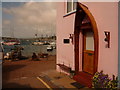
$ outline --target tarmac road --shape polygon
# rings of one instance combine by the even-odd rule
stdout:
[[[38,77],[41,73],[41,72],[49,70],[55,70],[55,62],[56,56],[49,56],[49,57],[47,60],[46,58],[42,59],[39,61],[31,61],[31,59],[24,60],[18,61],[5,61],[3,64],[3,84],[2,82],[3,89],[6,88],[34,88],[36,90],[36,89],[40,90],[40,88],[49,88],[46,86],[50,86],[52,88],[57,88],[56,86],[52,85],[49,81],[45,81],[41,78],[38,78]],[[41,81],[42,79],[43,81],[43,82]]]

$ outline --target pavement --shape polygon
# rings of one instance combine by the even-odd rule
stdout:
[[[86,90],[87,89],[88,90],[88,88],[83,86],[84,85],[81,85],[74,80],[69,76],[63,73],[59,72],[58,72],[55,70],[51,70],[43,72],[42,71],[41,75],[38,76],[41,78],[43,78],[43,80],[48,80],[49,81],[57,87],[59,88],[68,89],[75,89]],[[76,86],[75,84],[76,82]]]
[[[46,60],[47,59],[42,59],[39,61],[32,61],[31,59],[18,61],[5,61],[1,67],[3,69],[2,72],[3,75],[2,80],[2,84],[3,88],[24,88],[35,89],[40,90],[42,88],[51,89],[56,88],[58,90],[65,89],[74,89],[87,90],[89,89],[85,87],[78,83],[69,76],[61,72],[57,72],[56,69],[56,56],[48,56],[50,57]]]
[[[41,73],[42,72],[55,69],[55,58],[57,57],[53,56],[49,56],[49,58],[48,59],[44,58],[45,59],[40,59],[40,61],[34,61],[30,59],[22,60],[14,61],[8,60],[4,60],[6,61],[2,64],[1,69],[2,67],[2,85],[3,89],[6,88],[20,88],[24,89],[22,88],[36,89],[40,90],[40,88],[46,88],[46,87],[42,82],[37,79],[37,78]]]

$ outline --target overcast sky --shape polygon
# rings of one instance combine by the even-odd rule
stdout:
[[[2,36],[14,37],[21,38],[30,38],[35,37],[35,33],[37,33],[39,38],[42,35],[55,35],[56,27],[56,3],[54,2],[25,2],[27,3],[21,2],[3,2],[2,5]]]

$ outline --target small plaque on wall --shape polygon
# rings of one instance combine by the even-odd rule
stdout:
[[[70,40],[69,39],[65,39],[64,38],[63,43],[68,44],[70,43]]]

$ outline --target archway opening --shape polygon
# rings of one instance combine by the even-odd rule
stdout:
[[[97,73],[98,63],[98,42],[99,38],[98,37],[98,33],[97,26],[95,20],[93,16],[89,10],[86,6],[80,3],[77,3],[77,8],[75,20],[75,29],[74,33],[75,37],[74,40],[75,38],[75,72],[76,74],[74,78],[76,80],[79,82],[81,82],[86,85],[89,87],[91,86],[92,81],[92,77],[95,73],[96,71]],[[80,41],[80,40],[82,40],[81,44]],[[79,49],[82,48],[82,50]],[[82,53],[81,55],[79,54]],[[81,57],[83,58],[80,58]],[[80,80],[81,78],[81,81]],[[86,82],[88,83],[85,83]]]

